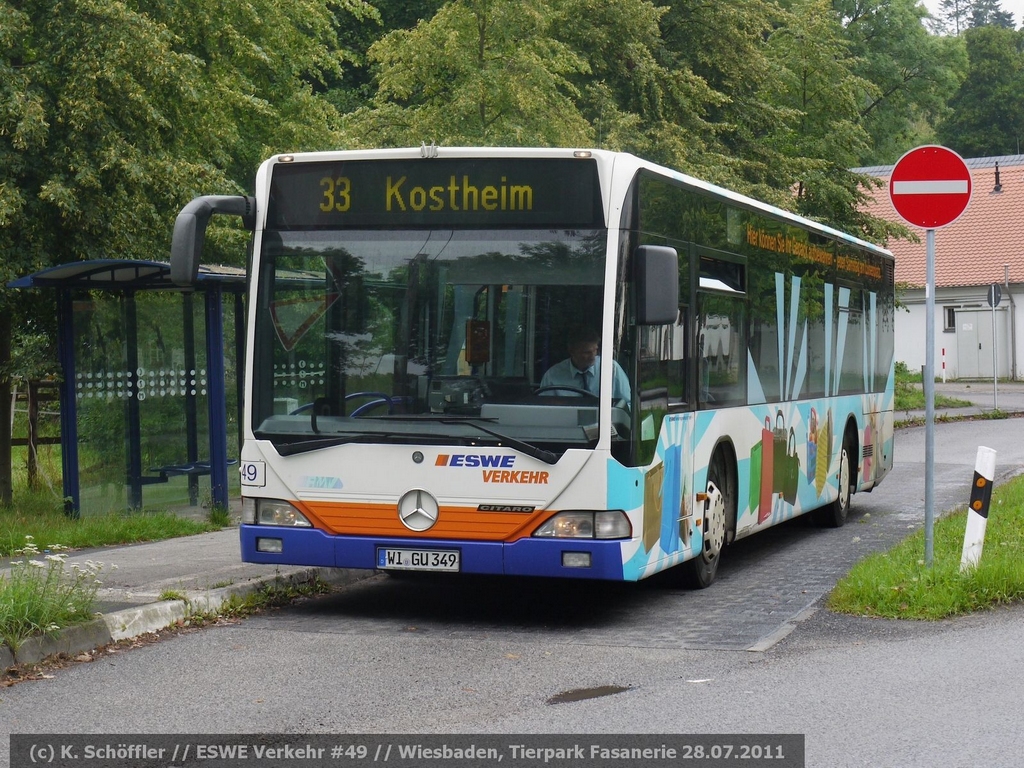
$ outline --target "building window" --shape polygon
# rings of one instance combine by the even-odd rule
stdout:
[[[954,332],[956,329],[956,307],[949,306],[943,308],[943,314],[944,318],[943,329],[944,332]]]

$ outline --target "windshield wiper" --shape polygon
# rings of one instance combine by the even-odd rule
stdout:
[[[287,456],[353,443],[368,443],[385,442],[397,438],[401,438],[419,443],[433,444],[449,442],[458,442],[464,444],[473,438],[448,435],[433,435],[414,432],[389,432],[377,433],[371,432],[333,437],[323,437],[307,440],[303,434],[296,434],[257,432],[254,437],[271,441],[280,455]],[[477,423],[480,417],[455,418],[450,416],[434,417],[398,417],[388,417],[389,421],[431,421],[446,424],[470,426],[525,454],[551,465],[557,464],[558,456],[528,443],[508,436]],[[280,442],[290,438],[299,438],[294,442]]]
[[[257,432],[254,437],[272,442],[280,456],[289,456],[354,443],[384,443],[400,438],[413,443],[448,443],[456,441],[466,445],[471,438],[454,438],[447,436],[425,435],[421,433],[388,432],[382,433],[363,433],[333,437],[312,439],[303,439],[307,435]],[[282,442],[283,439],[295,439],[295,442]]]
[[[257,432],[253,434],[258,439],[268,440],[273,443],[279,455],[288,456],[353,443],[375,442],[393,436],[388,434],[359,434],[330,437],[322,437],[315,439],[304,439],[306,434],[297,434]],[[282,442],[282,440],[295,440],[295,442]]]

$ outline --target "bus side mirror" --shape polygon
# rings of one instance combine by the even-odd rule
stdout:
[[[679,301],[679,273],[678,256],[675,249],[667,246],[644,245],[638,247],[634,255],[634,274],[637,304],[636,311],[636,322],[641,325],[655,325],[675,323],[678,317]]]
[[[170,266],[172,283],[184,287],[193,286],[197,279],[207,225],[211,216],[215,214],[235,215],[241,217],[245,226],[251,230],[255,228],[255,199],[243,196],[199,196],[189,202],[178,215],[175,222],[172,239]]]

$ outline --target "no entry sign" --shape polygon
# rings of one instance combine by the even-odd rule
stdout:
[[[942,146],[926,145],[914,149],[903,155],[894,167],[889,186],[890,199],[898,214],[906,221],[915,226],[927,229],[941,228],[955,221],[965,210],[970,200],[972,188],[970,172],[964,161],[956,152]]]

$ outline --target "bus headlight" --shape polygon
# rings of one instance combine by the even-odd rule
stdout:
[[[284,526],[291,527],[312,527],[308,519],[296,508],[288,502],[270,499],[257,499],[256,504],[256,523],[262,525]]]
[[[618,510],[596,511],[594,528],[596,539],[611,539],[630,538],[632,534],[632,529],[629,519],[623,511]]]
[[[256,524],[256,513],[257,499],[250,497],[242,497],[242,501],[241,524]]]
[[[567,511],[559,513],[546,521],[532,535],[538,537],[586,539],[612,539],[631,538],[632,529],[627,516],[619,510],[593,511]]]

